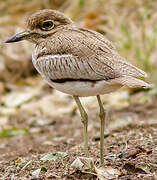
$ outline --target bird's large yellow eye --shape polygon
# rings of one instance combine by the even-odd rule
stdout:
[[[41,29],[47,31],[51,30],[54,26],[54,24],[51,20],[48,20],[44,21],[41,25]]]

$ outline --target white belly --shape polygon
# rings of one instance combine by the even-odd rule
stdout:
[[[49,85],[57,90],[67,94],[81,96],[81,97],[86,96],[93,96],[105,94],[112,92],[123,86],[119,84],[111,84],[111,83],[104,80],[100,81],[90,82],[76,81],[72,81],[61,83],[57,83],[53,82],[50,80],[45,79],[46,81]]]

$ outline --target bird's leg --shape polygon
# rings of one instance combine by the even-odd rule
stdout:
[[[83,125],[84,130],[83,128],[84,143],[84,151],[86,156],[88,156],[88,136],[87,132],[88,124],[88,116],[81,103],[78,97],[79,96],[73,96],[78,107],[80,112]]]
[[[100,116],[101,123],[100,138],[100,164],[103,165],[104,163],[104,133],[105,123],[106,113],[103,107],[103,105],[100,98],[100,95],[97,95],[97,98],[100,109],[99,118]]]

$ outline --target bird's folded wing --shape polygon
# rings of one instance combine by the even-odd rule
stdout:
[[[114,72],[114,70],[108,65],[101,62],[97,59],[91,61],[84,59],[79,58],[70,54],[67,54],[63,55],[48,55],[40,57],[34,64],[39,73],[51,79],[59,79],[70,78],[74,79],[99,80],[106,80],[111,79],[115,77]]]
[[[117,53],[114,51],[113,50],[112,55],[111,54],[109,58],[107,54],[103,56],[104,55],[99,56],[99,58],[98,58],[100,62],[109,66],[112,67],[113,70],[115,74],[115,77],[127,76],[138,77],[147,77],[147,74],[142,70],[136,67],[129,62],[127,61],[123,58]]]
[[[93,68],[95,72],[99,73],[105,79],[111,79],[116,77],[120,77],[126,75],[136,77],[146,77],[147,75],[145,72],[134,66],[130,63],[128,62],[117,53],[116,49],[111,42],[104,37],[104,36],[99,33],[90,30],[84,29],[81,28],[80,31],[76,31],[74,37],[73,35],[73,39],[75,39],[75,41],[73,41],[73,45],[71,49],[71,53],[73,54],[74,53],[74,49],[77,49],[77,53],[79,54],[79,58],[81,55],[83,61],[88,61],[84,63],[87,63]],[[68,44],[68,40],[67,42],[64,44]]]
[[[79,79],[92,80],[106,80],[113,79],[126,76],[131,77],[147,76],[145,75],[147,74],[143,71],[130,64],[129,62],[123,61],[120,58],[119,61],[114,62],[114,60],[108,59],[110,58],[104,60],[103,58],[107,58],[107,55],[106,57],[100,56],[102,57],[94,57],[94,59],[82,59],[77,57],[70,54],[65,54],[67,55],[49,55],[43,56],[38,59],[35,64],[35,66],[39,73],[51,79],[62,79],[69,78],[79,80]]]

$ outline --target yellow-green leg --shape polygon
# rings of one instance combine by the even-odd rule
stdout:
[[[84,151],[86,156],[88,156],[88,136],[87,132],[88,124],[88,116],[83,107],[78,97],[79,96],[73,96],[78,107],[81,115],[81,119],[83,124],[83,129],[84,143]]]
[[[100,116],[101,123],[100,138],[100,164],[103,165],[104,163],[104,136],[105,122],[106,113],[103,107],[103,105],[100,98],[100,95],[97,95],[97,98],[100,109],[99,118]]]

